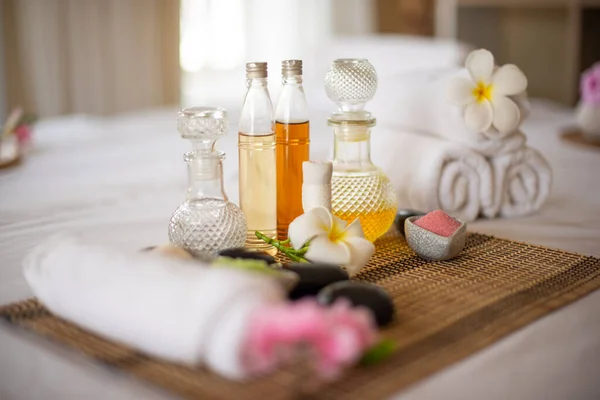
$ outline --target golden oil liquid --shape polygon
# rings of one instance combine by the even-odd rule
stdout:
[[[248,135],[241,132],[238,137],[239,157],[239,190],[240,206],[246,218],[247,224],[247,232],[246,247],[268,252],[274,255],[278,250],[256,237],[255,231],[259,231],[271,238],[277,238],[277,199],[276,154],[275,135],[271,133],[260,135]]]
[[[332,177],[332,210],[334,214],[349,223],[359,218],[366,239],[372,242],[387,232],[392,225],[397,211],[396,200],[392,186],[388,178],[381,172],[368,173],[356,172],[338,172],[334,171]]]
[[[302,189],[303,177],[302,166],[303,162],[309,160],[309,121],[304,122],[294,122],[288,123],[276,122],[277,174],[277,235],[280,240],[287,240],[288,228],[289,224],[297,217],[303,213],[302,200]]]

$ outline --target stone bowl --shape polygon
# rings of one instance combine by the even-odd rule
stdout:
[[[461,225],[451,236],[447,237],[441,236],[418,226],[413,222],[421,216],[413,216],[405,219],[405,236],[408,244],[415,253],[421,257],[427,259],[437,261],[449,260],[457,256],[462,250],[466,242],[466,225],[463,221],[457,220]]]

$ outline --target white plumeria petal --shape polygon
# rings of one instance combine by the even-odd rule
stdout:
[[[295,249],[299,249],[308,241],[318,234],[326,233],[330,230],[332,222],[331,215],[328,210],[322,207],[317,207],[310,210],[310,211],[299,216],[291,222],[288,228],[288,236],[292,245]]]
[[[480,49],[471,52],[466,60],[465,65],[475,83],[482,81],[485,83],[489,83],[491,79],[494,68],[494,58],[491,52],[484,49]]]
[[[332,222],[331,226],[333,229],[334,225],[339,231],[342,231],[347,228],[346,227],[347,224],[346,221],[334,215],[331,215]]]
[[[448,101],[456,105],[463,106],[471,103],[475,101],[475,97],[473,93],[476,87],[472,80],[462,77],[454,77],[448,84],[446,96]]]
[[[518,127],[520,120],[520,112],[516,103],[507,97],[501,96],[494,96],[492,100],[493,116],[493,126],[501,133],[506,133],[511,132]]]
[[[375,247],[372,243],[365,239],[357,237],[351,237],[346,240],[346,244],[350,252],[350,261],[345,267],[351,277],[359,272],[363,268],[374,253]]]
[[[364,233],[359,219],[357,218],[349,225],[348,226],[345,231],[345,234],[347,238],[353,237],[364,238]]]
[[[522,71],[516,66],[512,64],[507,64],[498,68],[492,75],[493,93],[495,95],[511,96],[519,94],[525,91],[527,87],[527,79]]]
[[[322,234],[313,238],[308,249],[304,257],[312,262],[317,262],[330,263],[345,266],[350,262],[350,251],[347,245],[343,241],[333,242],[328,238],[327,234]]]
[[[465,107],[464,116],[466,127],[471,131],[475,133],[479,133],[487,131],[492,126],[493,116],[493,112],[491,104],[487,100],[480,103],[476,102],[470,104]]]

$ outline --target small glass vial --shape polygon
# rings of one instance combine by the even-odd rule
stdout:
[[[238,206],[229,201],[223,187],[223,173],[222,164],[226,153],[214,149],[216,140],[227,133],[227,112],[221,108],[198,107],[181,110],[178,116],[178,127],[181,137],[192,141],[193,150],[184,154],[184,159],[188,166],[189,180],[186,199],[173,213],[169,226],[169,240],[199,258],[209,260],[217,256],[219,251],[228,248],[243,247],[246,237],[246,219]]]
[[[255,231],[260,231],[268,237],[276,239],[277,233],[277,204],[276,147],[274,130],[272,105],[267,86],[267,63],[261,62],[246,63],[246,81],[247,91],[245,97],[240,119],[238,140],[239,162],[239,192],[240,206],[246,218],[247,228],[246,247],[275,254],[277,250],[256,237]]]
[[[340,110],[332,114],[328,121],[334,132],[334,152],[332,182],[332,212],[349,223],[358,217],[367,240],[374,241],[387,232],[393,223],[397,209],[396,195],[392,185],[383,171],[372,163],[370,156],[370,141],[371,129],[377,121],[369,112],[363,110],[365,103],[374,96],[377,86],[377,78],[375,70],[366,59],[340,59],[334,61],[327,74],[325,81],[326,91],[330,99],[339,105]]]
[[[302,82],[302,60],[284,60],[282,64],[282,87],[275,113],[275,123],[277,158],[277,233],[280,240],[287,240],[288,226],[293,220],[303,213],[302,198],[303,170],[303,162],[309,161],[309,129],[308,108]]]

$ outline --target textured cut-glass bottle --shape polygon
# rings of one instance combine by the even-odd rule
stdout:
[[[183,110],[179,113],[178,126],[182,138],[192,140],[193,151],[185,153],[184,159],[187,164],[189,180],[186,199],[173,213],[169,226],[169,240],[176,245],[188,251],[197,257],[208,260],[216,256],[223,249],[243,246],[246,238],[246,222],[243,214],[239,207],[228,200],[223,187],[223,174],[222,163],[226,154],[214,149],[216,140],[227,132],[227,115],[225,110],[220,108],[198,107]]]
[[[282,86],[275,113],[275,123],[277,158],[277,233],[280,240],[286,239],[289,225],[294,219],[303,213],[302,202],[303,162],[309,160],[309,126],[307,102],[302,84],[302,60],[284,60],[282,64]]]
[[[272,105],[267,86],[267,63],[247,63],[246,68],[246,83],[247,89],[240,118],[238,140],[239,162],[239,192],[240,206],[246,218],[247,228],[246,247],[264,251],[272,254],[276,253],[276,249],[256,237],[255,231],[259,231],[271,238],[277,238],[277,191],[276,168],[276,146],[274,130]]]
[[[377,121],[369,112],[362,110],[364,104],[374,96],[377,85],[377,77],[374,69],[366,59],[340,59],[334,61],[326,76],[325,84],[328,97],[340,106],[340,111],[333,113],[328,121],[334,132],[334,152],[332,182],[332,212],[349,223],[359,217],[366,239],[373,241],[388,231],[393,223],[397,209],[397,202],[395,192],[388,178],[383,171],[372,163],[370,156],[370,141],[371,129]]]

